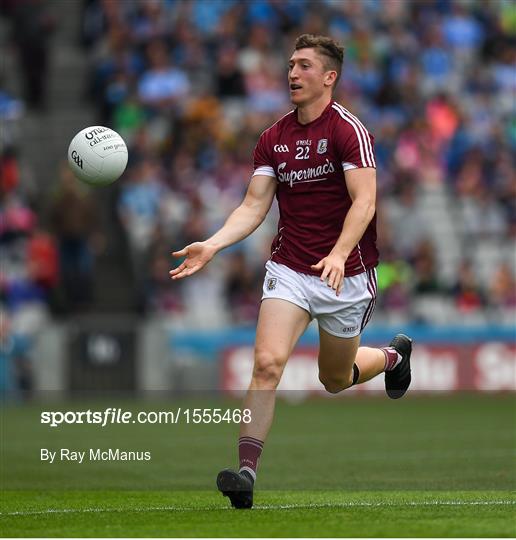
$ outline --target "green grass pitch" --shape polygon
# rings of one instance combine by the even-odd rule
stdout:
[[[278,403],[273,428],[262,457],[253,511],[234,511],[213,487],[216,474],[223,467],[235,465],[237,425],[114,426],[103,430],[95,426],[67,426],[53,430],[39,423],[40,410],[83,410],[89,407],[101,410],[107,405],[143,410],[174,409],[174,402],[114,404],[113,400],[104,403],[12,406],[2,410],[1,502],[0,529],[1,536],[87,536],[275,537],[389,537],[486,537],[512,537],[516,535],[516,431],[516,412],[514,395],[412,395],[395,402],[382,396],[316,400],[296,404]],[[110,462],[75,464],[41,464],[38,453],[40,447],[151,449],[153,458],[147,463]],[[205,398],[188,402],[191,407],[217,407],[221,403]]]

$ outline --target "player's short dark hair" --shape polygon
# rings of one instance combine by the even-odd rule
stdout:
[[[327,36],[310,34],[303,34],[296,39],[295,46],[295,50],[307,48],[315,49],[324,59],[324,65],[327,70],[335,70],[337,73],[337,77],[334,86],[337,84],[341,74],[344,54],[344,48],[337,42],[333,39]]]

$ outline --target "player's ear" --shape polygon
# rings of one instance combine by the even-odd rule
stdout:
[[[324,79],[324,85],[327,86],[333,86],[336,80],[337,76],[337,72],[334,70],[328,70],[330,71],[326,71]]]

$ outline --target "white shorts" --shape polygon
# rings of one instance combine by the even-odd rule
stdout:
[[[321,328],[333,336],[348,338],[355,337],[361,333],[369,321],[375,308],[377,289],[377,281],[376,270],[372,269],[355,276],[345,277],[341,293],[338,297],[335,290],[328,286],[326,282],[321,282],[320,277],[297,272],[284,265],[269,260],[266,264],[266,274],[264,279],[262,300],[269,298],[274,298],[286,300],[306,310],[312,318],[316,318]]]

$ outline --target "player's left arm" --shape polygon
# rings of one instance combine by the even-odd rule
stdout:
[[[371,167],[350,169],[345,171],[345,180],[352,204],[346,216],[341,233],[335,245],[329,254],[311,268],[321,272],[321,281],[327,280],[329,286],[333,288],[338,296],[342,288],[346,261],[354,247],[358,244],[375,213],[376,201],[376,169]]]

